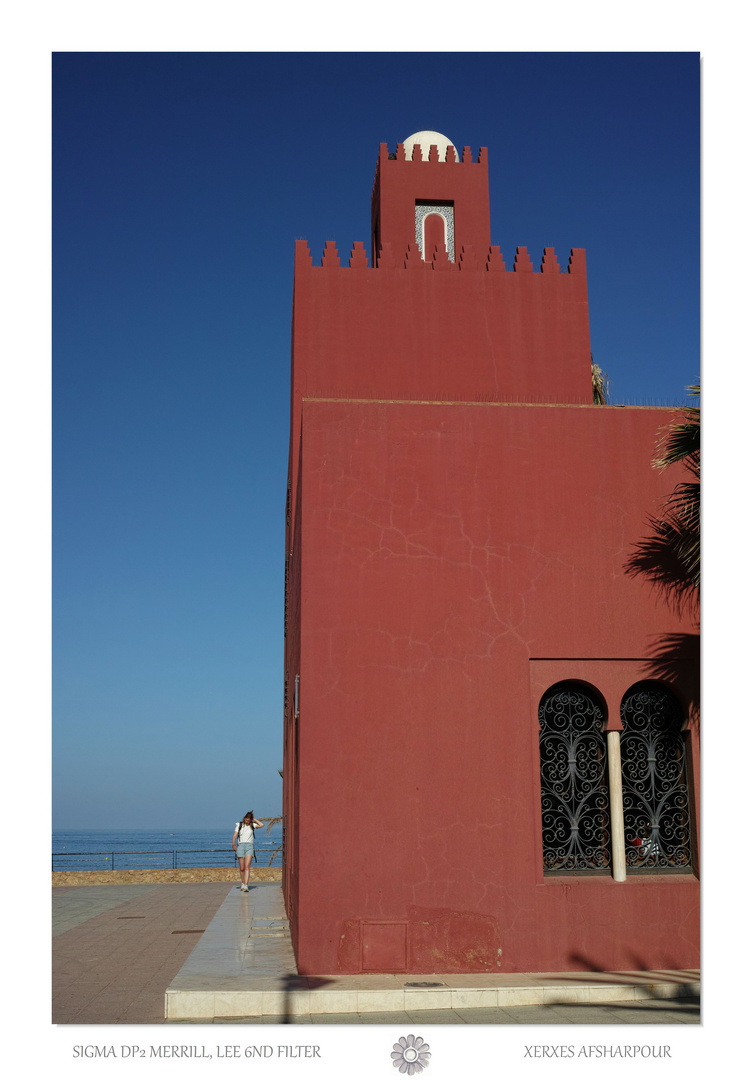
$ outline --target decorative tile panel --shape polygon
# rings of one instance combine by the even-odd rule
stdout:
[[[426,217],[433,213],[438,214],[444,219],[446,243],[449,261],[455,262],[454,225],[454,207],[450,205],[437,205],[416,203],[415,238],[419,249],[425,260],[426,256],[424,249],[424,225]]]

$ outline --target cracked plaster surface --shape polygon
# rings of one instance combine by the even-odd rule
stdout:
[[[453,728],[455,751],[450,760],[443,728],[434,729],[437,706],[446,690],[473,704],[484,680],[513,680],[516,667],[537,652],[548,590],[558,593],[564,624],[581,619],[580,608],[568,601],[592,587],[590,601],[602,619],[615,598],[603,595],[608,583],[626,585],[621,563],[637,517],[622,492],[599,489],[607,464],[590,460],[585,476],[576,475],[575,454],[551,455],[548,474],[540,472],[543,456],[532,410],[504,441],[478,408],[472,418],[429,417],[429,407],[418,406],[409,417],[391,406],[366,405],[364,414],[339,404],[319,407],[317,422],[305,428],[305,532],[320,545],[304,569],[305,589],[315,587],[319,617],[310,630],[315,653],[313,696],[362,708],[356,724],[365,726],[365,687],[370,724],[380,724],[381,710],[412,716],[407,702],[422,698],[424,732],[389,721],[390,747],[380,730],[325,732],[323,782],[332,764],[345,779],[346,796],[380,808],[381,787],[362,774],[353,790],[349,785],[349,759],[358,743],[390,769],[394,759],[407,837],[400,852],[383,851],[379,835],[367,836],[364,862],[354,867],[354,910],[367,906],[376,917],[391,916],[401,905],[449,907],[496,911],[501,934],[532,931],[534,895],[513,872],[503,821],[528,848],[533,822],[529,782],[514,783],[511,797],[504,799],[507,782],[531,768],[529,705],[520,724],[507,723],[507,744],[492,742],[498,721],[475,714],[475,728],[461,716]],[[484,797],[498,790],[481,815],[470,814],[470,805],[445,807],[442,795],[425,784],[421,764],[428,761],[436,785],[455,784],[454,769],[474,759]],[[592,904],[589,894],[570,895],[571,920],[577,927]],[[575,538],[575,500],[581,500],[578,516],[601,523],[593,536]],[[507,689],[520,704],[528,697],[527,670]],[[602,562],[603,582],[591,583],[595,550],[610,551]],[[375,868],[392,864],[398,884],[378,879]],[[540,901],[550,910],[558,900],[552,886]],[[477,731],[484,730],[486,753],[481,760]],[[506,746],[503,763],[490,760]]]
[[[606,483],[607,465],[588,456],[580,462],[581,433],[571,433],[564,455],[542,452],[538,416],[524,409],[505,439],[494,424],[481,422],[481,409],[462,421],[420,405],[407,425],[406,412],[389,405],[351,411],[333,406],[334,426],[318,433],[318,461],[311,461],[310,483],[318,489],[311,525],[323,534],[322,555],[334,581],[352,581],[357,601],[350,619],[332,619],[322,633],[359,635],[366,663],[400,672],[423,672],[438,663],[455,666],[459,677],[469,680],[479,676],[479,664],[500,656],[502,646],[537,656],[545,638],[553,639],[558,621],[564,640],[587,634],[618,637],[633,626],[633,613],[616,604],[615,588],[631,592],[623,565],[643,515],[628,508],[638,493],[620,477],[611,489]],[[344,640],[330,641],[324,652],[335,658]],[[381,590],[395,592],[395,606],[382,602]],[[504,425],[512,419],[500,411],[495,419]],[[561,655],[552,641],[544,655]],[[339,606],[342,616],[350,609],[348,598]],[[334,665],[329,684],[336,685]]]

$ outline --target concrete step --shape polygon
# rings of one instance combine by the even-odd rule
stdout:
[[[581,1003],[608,1004],[615,1002],[690,997],[700,993],[699,971],[652,971],[445,975],[370,974],[311,977],[298,976],[279,884],[258,883],[245,895],[237,888],[232,890],[165,994],[165,1016],[169,1019],[237,1018],[244,1017],[389,1012]]]

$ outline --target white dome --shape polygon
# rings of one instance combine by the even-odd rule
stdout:
[[[444,161],[447,147],[452,145],[455,161],[460,161],[456,149],[448,138],[438,132],[430,130],[424,130],[415,133],[404,140],[405,155],[410,159],[414,144],[420,144],[422,159],[426,161],[429,160],[430,145],[437,145],[440,160]]]

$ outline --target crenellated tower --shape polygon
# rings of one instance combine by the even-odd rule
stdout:
[[[395,253],[404,255],[417,249],[423,262],[433,263],[437,250],[440,257],[454,264],[461,250],[486,255],[490,245],[490,226],[487,149],[481,148],[477,160],[473,161],[470,147],[464,147],[461,160],[453,144],[438,132],[424,131],[411,136],[390,154],[386,143],[380,145],[372,198],[372,240],[373,266],[377,265],[382,248],[389,245]]]
[[[539,705],[545,692],[565,701],[564,684],[591,685],[608,712],[592,733],[591,782],[602,771],[603,739],[619,746],[623,694],[646,679],[650,643],[693,631],[623,570],[629,549],[663,500],[667,478],[650,467],[660,427],[672,413],[593,404],[585,252],[575,247],[566,259],[547,246],[538,260],[518,245],[509,264],[491,241],[487,150],[456,147],[438,132],[422,131],[390,149],[380,146],[372,197],[371,238],[341,255],[330,239],[317,261],[304,240],[296,243],[292,324],[291,436],[286,519],[284,736],[285,898],[299,975],[370,972],[431,974],[644,969],[696,966],[697,882],[693,876],[649,876],[626,887],[620,846],[622,797],[612,803],[611,852],[603,787],[584,820],[599,852],[588,876],[550,877],[543,824]],[[396,1008],[407,1007],[400,979]]]
[[[585,250],[573,248],[566,265],[560,266],[553,248],[545,248],[539,265],[534,266],[526,246],[517,247],[510,270],[498,245],[491,245],[487,149],[481,148],[476,160],[467,146],[460,156],[452,143],[437,132],[419,132],[398,145],[393,153],[381,143],[373,188],[371,258],[362,242],[355,243],[349,256],[343,259],[332,241],[327,241],[318,266],[305,240],[296,242],[292,339],[292,430],[296,430],[302,400],[309,397],[382,400],[491,401],[529,403],[591,404],[592,393]]]
[[[305,240],[296,242],[292,328],[291,432],[286,531],[286,673],[285,702],[288,842],[291,859],[286,888],[292,913],[298,906],[299,831],[296,825],[303,788],[298,777],[299,731],[296,698],[298,674],[307,668],[301,643],[307,575],[302,562],[312,550],[303,539],[302,474],[308,463],[307,418],[338,403],[349,410],[405,404],[591,405],[592,394],[585,251],[575,247],[563,267],[548,247],[535,267],[526,246],[518,246],[508,267],[499,246],[491,244],[487,149],[483,146],[475,158],[467,145],[460,155],[450,140],[437,132],[423,131],[410,136],[391,151],[381,143],[372,193],[371,243],[355,242],[349,255],[342,258],[333,241],[327,241],[317,264]]]

